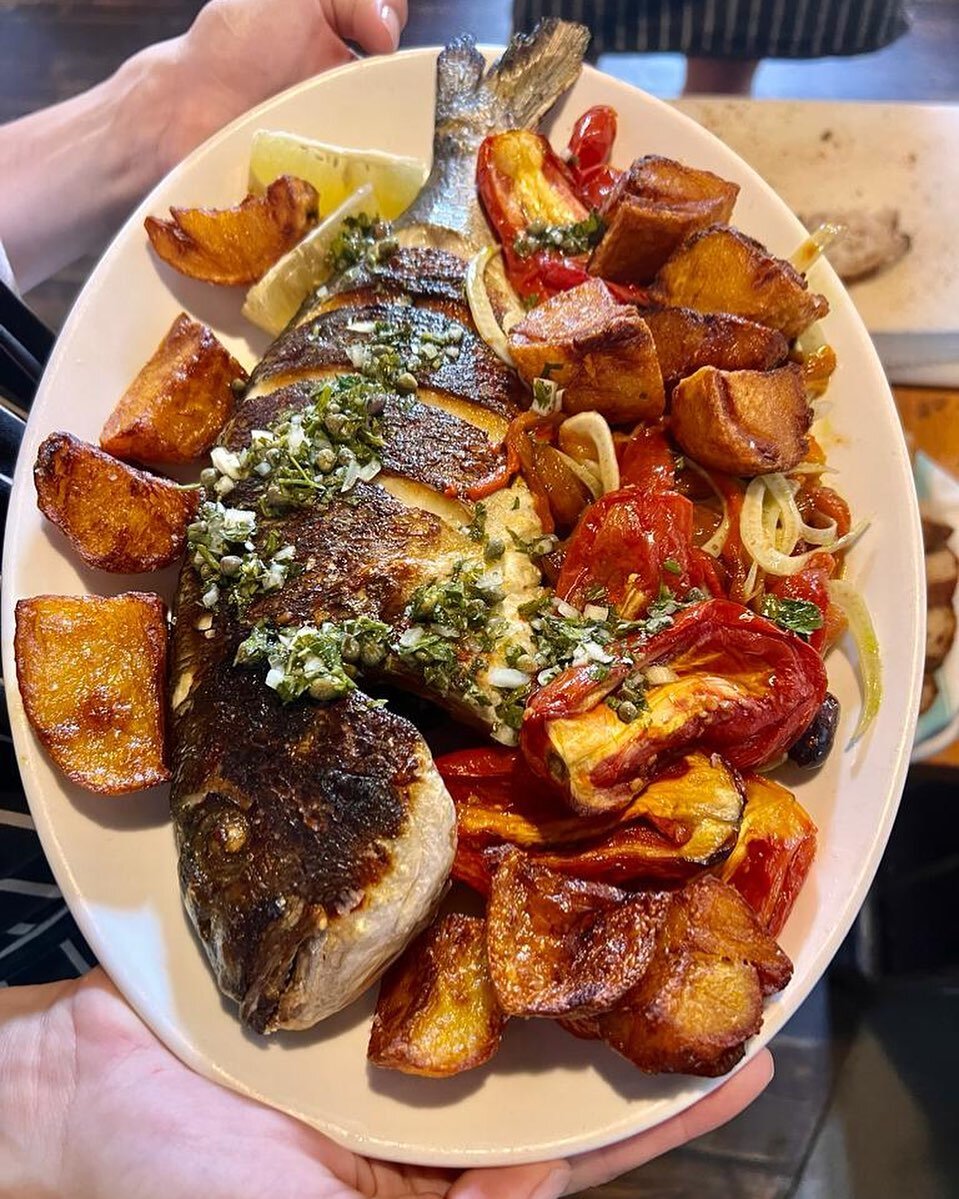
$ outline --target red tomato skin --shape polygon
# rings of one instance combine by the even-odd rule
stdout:
[[[595,105],[582,114],[575,123],[569,142],[570,164],[575,176],[584,175],[607,163],[611,154],[617,131],[617,115],[615,109],[607,105]]]

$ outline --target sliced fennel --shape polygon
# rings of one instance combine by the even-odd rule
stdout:
[[[844,613],[848,622],[849,630],[857,649],[863,697],[860,716],[847,748],[853,747],[864,734],[872,723],[879,709],[882,697],[882,670],[878,641],[869,612],[861,593],[846,580],[838,579],[828,581],[829,597]]]

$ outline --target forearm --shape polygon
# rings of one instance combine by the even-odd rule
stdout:
[[[86,252],[98,250],[135,204],[172,164],[166,161],[170,122],[175,120],[174,108],[180,39],[153,46],[130,59],[111,78],[72,99],[0,127],[0,235],[21,288],[27,289]]]

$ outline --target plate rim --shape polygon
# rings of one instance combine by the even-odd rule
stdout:
[[[35,772],[36,755],[44,753],[25,718],[18,687],[8,687],[11,730],[30,809],[45,852],[71,912],[105,969],[143,1020],[178,1057],[197,1072],[280,1110],[292,1110],[244,1081],[228,1075],[191,1046],[175,1024],[157,1018],[134,974],[101,942],[91,908],[82,895],[45,804]],[[589,1133],[559,1136],[531,1147],[455,1149],[428,1151],[391,1140],[388,1135],[367,1133],[294,1114],[351,1150],[404,1163],[462,1168],[539,1161],[602,1148],[678,1114],[733,1075],[736,1070],[716,1080],[688,1079],[687,1097],[662,1100],[672,1110],[650,1121],[639,1114],[650,1102],[623,1100],[623,1117]],[[383,69],[401,58],[435,58],[441,47],[431,46],[399,51],[395,55],[357,60],[303,81],[250,109],[205,141],[158,182],[130,214],[97,263],[66,320],[37,398],[53,387],[66,363],[61,339],[83,320],[97,290],[100,276],[154,203],[154,197],[193,168],[196,161],[244,126],[252,127],[261,116],[345,73]],[[814,960],[801,984],[790,984],[788,1010],[785,1001],[765,1009],[762,1030],[749,1043],[739,1070],[774,1036],[803,1003],[853,923],[877,869],[896,813],[909,763],[911,737],[902,737],[885,794],[881,820],[875,826],[869,849],[831,933],[816,950]],[[584,63],[583,75],[599,77],[618,93],[669,112],[671,120],[686,123],[732,156],[757,189],[783,213],[789,211],[778,195],[749,164],[693,118],[639,88]],[[859,348],[871,363],[873,377],[865,385],[884,393],[883,403],[895,410],[891,392],[863,323],[830,266],[824,264],[833,290],[845,296]],[[915,637],[911,658],[912,697],[905,711],[905,730],[914,731],[918,710],[922,658],[924,611],[914,612]],[[31,466],[21,454],[15,472],[7,526],[14,526],[30,497]],[[919,511],[913,484],[910,553],[914,570],[914,605],[924,598]],[[4,623],[3,648],[4,678],[16,679],[11,628],[15,599],[7,592],[3,600]],[[13,538],[6,538],[3,560],[5,574],[14,555]],[[901,434],[895,451],[909,474],[905,442]],[[489,58],[501,53],[504,47],[481,44],[478,48]],[[805,233],[797,218],[790,214],[800,237]]]

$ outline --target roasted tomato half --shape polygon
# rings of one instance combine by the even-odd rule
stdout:
[[[666,761],[690,749],[721,754],[737,770],[755,769],[780,757],[808,725],[826,694],[826,674],[820,655],[804,641],[732,601],[712,600],[688,606],[664,632],[622,643],[614,663],[570,667],[532,697],[526,709],[519,742],[533,771],[560,784],[572,809],[592,813],[624,808]]]

